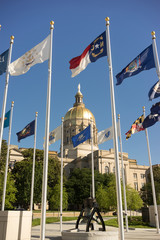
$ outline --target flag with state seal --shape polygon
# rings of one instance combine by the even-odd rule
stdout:
[[[154,59],[153,50],[152,44],[143,51],[132,61],[119,73],[116,75],[117,81],[116,85],[120,85],[124,79],[135,75],[139,73],[144,70],[148,70],[152,68],[155,68],[155,63]]]
[[[151,88],[148,94],[149,98],[149,100],[155,99],[156,98],[160,96],[160,80],[154,84]]]
[[[86,140],[91,138],[91,125],[90,125],[87,127],[79,133],[76,135],[72,137],[73,148],[74,147],[75,147],[82,143],[86,141]]]
[[[49,135],[49,144],[50,144],[54,143],[60,139],[61,139],[61,127],[62,129],[61,125],[59,126],[55,129],[50,132]]]
[[[16,134],[18,138],[18,142],[20,142],[20,140],[32,135],[34,135],[35,131],[35,120],[34,120],[31,122],[23,128],[20,132],[16,133]]]
[[[100,58],[106,56],[107,56],[106,41],[106,31],[105,31],[97,37],[92,43],[88,45],[86,49],[85,49],[81,55],[74,58],[69,61],[70,64],[70,68],[72,73],[72,77],[74,77],[77,75],[86,68],[89,63],[94,62]]]
[[[18,76],[19,75],[24,74],[33,66],[38,63],[42,63],[48,59],[49,59],[50,38],[50,35],[47,35],[49,36],[40,43],[33,48],[27,52],[22,56],[13,62],[9,65],[9,69],[10,75],[14,76]]]
[[[112,126],[108,128],[99,132],[98,131],[97,137],[98,145],[103,143],[109,140],[113,139],[113,128]],[[118,123],[117,126],[117,135],[120,136],[119,125]]]

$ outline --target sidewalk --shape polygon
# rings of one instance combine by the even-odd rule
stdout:
[[[129,232],[124,232],[125,238],[125,240],[130,240],[134,239],[139,240],[160,240],[160,234],[158,234],[156,233],[156,229],[138,229],[138,228],[134,230],[129,230]],[[45,236],[46,236],[45,240],[61,240],[60,225],[60,223],[53,223],[51,224],[46,224],[46,229]],[[32,235],[31,240],[36,240],[40,239],[40,226],[37,226],[32,228]],[[72,229],[75,227],[75,221],[71,221],[69,222],[63,222],[63,230],[67,230]],[[106,232],[109,231],[116,231],[119,229],[111,227],[106,227]]]

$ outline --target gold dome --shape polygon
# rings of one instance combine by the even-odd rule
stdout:
[[[70,109],[69,110],[66,114],[64,118],[64,121],[69,120],[74,120],[80,118],[80,119],[84,119],[91,120],[91,117],[94,122],[95,122],[95,120],[94,116],[91,112],[91,111],[87,109],[83,106],[75,106],[77,107],[73,107]]]
[[[95,123],[95,119],[94,116],[91,112],[91,111],[85,108],[85,104],[83,102],[83,95],[80,90],[80,83],[78,86],[78,91],[76,95],[75,96],[75,100],[76,100],[72,108],[70,109],[69,109],[64,118],[64,121],[69,120],[75,120],[79,118],[80,119],[90,120],[92,119]]]

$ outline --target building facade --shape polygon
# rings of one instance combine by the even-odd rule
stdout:
[[[96,127],[96,123],[95,118],[91,111],[85,107],[85,105],[83,102],[83,95],[80,90],[80,86],[79,84],[77,93],[75,96],[75,102],[72,108],[69,109],[65,115],[64,119],[63,128],[63,134],[64,138],[63,145],[63,156],[64,170],[67,176],[76,168],[91,168],[91,140],[89,139],[81,144],[74,148],[72,141],[72,137],[79,133],[91,124],[91,120],[93,123],[93,136],[94,168],[103,174],[106,173],[115,173],[114,149],[104,150],[100,150],[98,146],[97,139],[97,135],[98,131]],[[146,178],[149,167],[147,166],[138,165],[136,160],[128,158],[128,153],[122,153],[123,157],[124,169],[126,184],[138,191],[141,189],[146,182]],[[25,148],[18,149],[18,146],[14,145],[11,145],[10,150],[10,167],[13,168],[15,163],[24,159],[22,153]],[[49,151],[49,155],[53,156],[57,156],[57,151]],[[122,172],[121,159],[121,153],[119,153],[120,169]],[[58,154],[60,160],[61,153]]]
[[[105,150],[99,150],[97,142],[97,135],[98,131],[96,127],[96,123],[95,118],[91,111],[86,108],[83,102],[83,96],[80,90],[80,86],[79,84],[77,93],[75,96],[75,102],[72,108],[69,109],[64,118],[64,150],[63,154],[64,168],[67,176],[72,172],[74,168],[91,168],[91,141],[90,139],[81,144],[74,148],[72,142],[72,137],[74,136],[83,130],[93,121],[93,140],[94,162],[94,168],[103,174],[106,173],[115,173],[115,168],[114,151],[113,149]],[[126,184],[130,186],[140,192],[141,187],[146,183],[146,171],[149,167],[147,166],[138,165],[136,159],[129,159],[128,153],[123,153],[123,157],[124,169]],[[121,153],[119,153],[120,168],[122,172],[121,161]]]

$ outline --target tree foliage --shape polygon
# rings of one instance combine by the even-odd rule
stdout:
[[[17,190],[16,189],[14,180],[9,171],[7,174],[7,184],[6,188],[5,205],[5,209],[12,209],[14,208],[14,204],[16,200],[16,194]],[[4,176],[6,164],[7,150],[8,147],[7,144],[6,140],[2,140],[1,156],[0,161],[0,206],[1,208],[3,194]]]
[[[150,173],[149,174],[147,177],[147,182],[141,190],[141,196],[146,206],[147,205],[153,205],[153,198],[152,189]],[[153,170],[154,181],[155,189],[157,204],[160,204],[160,166],[157,165],[152,168]]]
[[[30,202],[31,189],[32,173],[32,168],[33,149],[28,149],[22,152],[25,159],[23,161],[19,162],[16,163],[13,170],[12,171],[13,176],[15,180],[15,184],[17,189],[16,199],[17,197],[16,205],[19,206],[19,205],[25,209],[28,209]],[[43,165],[43,150],[36,150],[35,172],[34,187],[34,203],[41,203],[42,187]],[[52,196],[51,189],[53,189],[56,184],[58,183],[60,176],[60,164],[57,158],[49,157],[48,166],[48,202]]]
[[[59,183],[55,185],[55,186],[52,190],[52,192],[50,200],[50,210],[60,210],[60,181]],[[64,209],[67,210],[68,206],[68,195],[66,191],[66,189],[63,185],[63,197],[62,206],[64,211]]]

